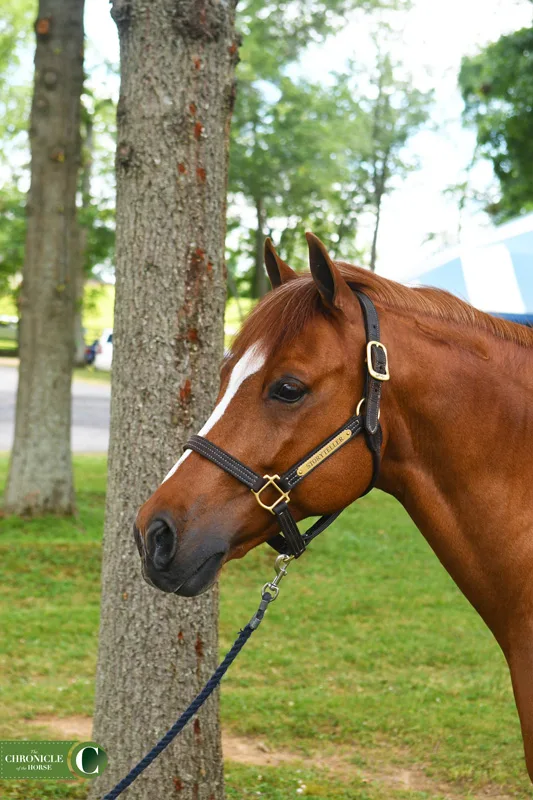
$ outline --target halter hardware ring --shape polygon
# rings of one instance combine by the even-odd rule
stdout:
[[[366,397],[363,397],[359,402],[356,408],[356,416],[360,416],[361,410],[363,406],[366,401]],[[380,419],[381,409],[379,409],[378,412],[378,420]]]
[[[373,379],[383,382],[390,380],[390,375],[388,365],[388,357],[387,350],[384,344],[376,340],[372,340],[367,343],[366,349],[367,359],[366,357],[368,371]],[[385,357],[385,373],[379,373],[374,368],[372,360],[372,347],[376,347],[382,351]]]
[[[274,509],[279,503],[283,502],[290,503],[290,495],[282,489],[276,482],[276,480],[280,480],[280,476],[276,474],[273,476],[266,474],[262,478],[267,481],[258,491],[251,490],[260,506],[274,515],[275,513]],[[281,495],[270,505],[265,504],[260,497],[261,493],[271,484]]]

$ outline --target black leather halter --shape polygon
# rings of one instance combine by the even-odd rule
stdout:
[[[360,291],[355,291],[363,312],[366,338],[366,364],[364,393],[354,415],[332,434],[281,475],[260,475],[224,450],[202,436],[194,435],[189,439],[185,446],[208,459],[249,488],[256,498],[260,506],[276,516],[281,532],[267,541],[278,552],[298,557],[304,552],[309,542],[329,526],[339,515],[341,511],[323,516],[304,533],[300,533],[289,507],[291,490],[307,475],[339,449],[362,433],[372,455],[373,471],[370,483],[363,495],[368,493],[374,486],[378,478],[381,456],[382,434],[379,420],[382,383],[390,379],[386,348],[380,341],[379,322],[376,309],[370,298]],[[262,498],[262,492],[270,486],[277,491],[278,497],[269,506]]]

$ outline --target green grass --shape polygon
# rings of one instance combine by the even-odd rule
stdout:
[[[464,798],[481,797],[490,787],[515,798],[532,798],[523,760],[519,727],[504,659],[486,628],[453,584],[403,510],[390,498],[376,491],[347,511],[299,562],[291,564],[278,601],[270,608],[266,621],[237,660],[222,688],[222,719],[225,730],[295,755],[298,760],[275,767],[227,765],[227,800],[257,796],[271,800],[299,796],[348,800],[436,800],[446,794]],[[23,720],[42,714],[87,714],[92,710],[99,608],[100,547],[105,493],[105,459],[86,456],[75,458],[79,513],[74,520],[0,518],[0,626],[3,632],[0,659],[0,738],[45,737],[45,730],[29,729]],[[273,574],[273,553],[261,547],[223,570],[221,598],[221,651],[225,651],[256,606],[262,583]],[[0,787],[1,799],[83,798],[85,789],[78,784],[5,782]],[[385,778],[404,769],[414,770],[426,782],[415,790],[403,789]],[[320,768],[319,759],[337,758],[328,770]],[[1,458],[0,478],[4,477],[8,460]]]
[[[9,316],[17,316],[18,312],[16,304],[12,295],[0,295],[0,316],[6,315]]]
[[[0,338],[0,350],[2,354],[8,356],[12,353],[14,355],[16,354],[18,347],[17,342],[10,339],[4,339]]]
[[[109,384],[111,381],[111,371],[96,370],[93,366],[87,366],[85,367],[78,367],[73,370],[73,380],[79,380],[94,383],[98,383]]]

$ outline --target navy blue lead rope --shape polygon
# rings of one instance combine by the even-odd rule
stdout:
[[[174,724],[145,757],[108,793],[101,800],[115,800],[126,788],[130,786],[143,771],[148,767],[182,730],[188,722],[197,712],[219,684],[224,675],[252,634],[257,629],[263,618],[268,605],[277,597],[279,580],[286,572],[283,566],[274,581],[264,586],[274,590],[272,594],[263,590],[262,599],[258,609],[248,624],[240,632],[235,642],[204,687]]]

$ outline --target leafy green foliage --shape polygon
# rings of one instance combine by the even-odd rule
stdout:
[[[0,188],[0,295],[8,294],[11,290],[10,278],[16,273],[21,271],[24,257],[25,234],[26,228],[25,196],[18,188],[16,184],[8,184],[7,186]]]
[[[345,167],[340,144],[342,137],[339,133],[343,125],[351,125],[353,136],[364,138],[360,117],[354,114],[350,118],[340,101],[343,90],[282,78],[273,99],[268,103],[259,90],[250,85],[243,86],[243,96],[236,112],[230,162],[230,187],[233,192],[239,193],[257,208],[260,202],[264,210],[265,222],[260,238],[272,232],[271,223],[277,219],[285,219],[281,243],[286,257],[293,258],[301,244],[301,230],[304,225],[311,226],[318,235],[328,236],[332,231],[331,207],[335,200],[334,186],[341,184]],[[248,235],[240,238],[239,256],[246,252],[253,259],[255,255],[255,228]]]
[[[19,72],[21,54],[29,45],[31,34],[31,23],[37,12],[37,3],[33,0],[3,0],[0,22],[0,140],[7,135],[13,135],[19,131],[25,118],[29,112],[30,94],[29,86],[21,84]],[[4,152],[0,157],[4,159]]]
[[[365,74],[355,63],[349,64],[346,73],[332,76],[330,85],[316,85],[282,76],[273,89],[253,81],[243,84],[234,119],[230,160],[230,190],[254,207],[257,219],[256,226],[243,235],[230,263],[234,271],[244,252],[253,263],[252,272],[262,270],[260,241],[276,227],[283,227],[280,243],[284,257],[289,260],[304,256],[301,230],[307,227],[331,243],[335,256],[353,259],[358,255],[355,241],[361,215],[369,210],[376,217],[376,233],[382,199],[415,164],[408,162],[405,155],[405,143],[427,119],[431,96],[414,88],[408,79],[399,79],[390,58],[379,56],[374,75]],[[244,274],[249,286],[252,282],[250,274]]]
[[[304,49],[310,44],[322,40],[337,29],[349,12],[356,8],[397,7],[403,0],[331,0],[325,4],[312,0],[272,0],[266,4],[256,0],[246,0],[239,5],[238,24],[243,36],[238,77],[237,101],[232,126],[229,191],[231,199],[255,212],[256,224],[248,228],[242,224],[240,210],[233,219],[230,211],[229,228],[240,227],[237,247],[227,255],[231,277],[230,286],[240,283],[240,290],[259,297],[267,289],[262,262],[262,243],[273,217],[282,217],[287,221],[284,245],[294,245],[294,230],[309,218],[309,210],[327,209],[324,197],[328,192],[323,176],[324,161],[333,165],[334,154],[327,151],[334,141],[332,128],[324,124],[324,110],[319,107],[328,104],[327,119],[336,111],[324,87],[314,87],[304,81],[291,82],[287,75],[288,66],[295,63]],[[243,281],[239,279],[239,268],[243,258],[253,263]],[[314,213],[315,231],[324,233],[319,223],[325,214]]]
[[[533,208],[533,26],[502,37],[475,56],[463,59],[459,76],[459,83],[465,103],[464,117],[466,122],[475,126],[477,130],[478,154],[491,160],[500,190],[500,198],[488,206],[487,211],[499,221],[508,219]]]
[[[98,98],[92,90],[85,89],[82,101],[82,124],[83,156],[80,183],[81,205],[77,213],[81,231],[84,275],[88,278],[99,265],[110,265],[114,256],[115,232],[114,184],[115,104],[110,98]],[[98,178],[99,196],[94,195],[94,177]],[[107,187],[108,194],[102,194],[102,187]]]
[[[31,23],[33,18],[37,13],[37,4],[35,0],[2,0],[2,18],[0,24],[0,70],[1,80],[5,81],[6,73],[8,69],[19,64],[19,46],[27,42],[31,31]]]
[[[325,2],[315,0],[240,0],[238,7],[237,24],[242,36],[242,46],[240,50],[239,83],[258,80],[278,82],[282,77],[287,64],[294,63],[309,44],[321,41],[328,35],[339,29],[349,12],[359,8],[369,11],[379,8],[397,8],[408,5],[408,0],[329,0]]]
[[[428,98],[412,89],[408,82],[397,80],[389,60],[384,59],[377,65],[385,91],[369,91],[369,76],[361,74],[360,65],[350,64],[347,74],[331,76],[319,85],[295,77],[293,67],[308,44],[319,42],[338,29],[350,11],[363,8],[370,12],[377,7],[400,9],[408,4],[402,0],[328,0],[327,4],[306,0],[274,0],[266,4],[250,0],[239,6],[238,22],[244,35],[239,68],[237,99],[232,125],[229,186],[230,196],[229,230],[236,245],[227,255],[233,284],[238,284],[242,292],[257,296],[266,290],[262,258],[262,243],[266,235],[282,229],[280,244],[284,257],[291,260],[305,257],[301,232],[306,226],[329,241],[337,257],[357,257],[356,236],[362,214],[369,210],[378,217],[382,197],[392,186],[391,178],[405,173],[406,165],[401,153],[406,140],[427,117]]]
[[[397,77],[395,68],[389,55],[381,52],[378,46],[376,69],[371,84],[375,91],[375,98],[363,103],[371,124],[370,141],[370,154],[363,162],[359,175],[368,199],[368,204],[374,213],[375,220],[369,267],[375,271],[377,255],[377,246],[382,200],[396,182],[417,165],[406,160],[404,149],[408,140],[427,120],[429,107],[432,100],[432,92],[424,93],[414,87],[409,79]]]

